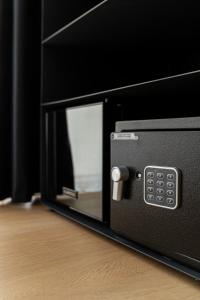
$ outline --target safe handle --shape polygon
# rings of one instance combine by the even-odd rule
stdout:
[[[123,196],[124,182],[128,180],[129,176],[129,171],[127,167],[123,166],[116,166],[112,168],[111,172],[111,176],[113,183],[112,199],[115,201],[121,201],[123,198]]]

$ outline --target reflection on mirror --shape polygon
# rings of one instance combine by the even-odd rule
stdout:
[[[86,105],[77,107],[69,108],[63,111],[57,113],[57,189],[58,193],[57,200],[67,205],[72,209],[97,219],[102,220],[102,168],[103,118],[103,105],[101,104]]]

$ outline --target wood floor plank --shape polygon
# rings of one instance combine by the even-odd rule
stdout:
[[[121,300],[126,299],[151,300],[164,300],[168,299],[195,300],[200,299],[200,283],[193,280],[145,257],[135,253],[74,223],[63,218],[40,205],[32,206],[12,205],[0,208],[0,300],[31,300],[35,299],[42,300],[60,300],[64,299],[75,300]]]

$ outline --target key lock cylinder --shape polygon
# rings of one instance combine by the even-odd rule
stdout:
[[[112,197],[112,199],[116,201],[120,201],[123,199],[123,195],[124,185],[125,181],[127,181],[129,177],[129,171],[127,167],[123,166],[116,166],[112,168],[111,172],[111,176],[113,184]]]

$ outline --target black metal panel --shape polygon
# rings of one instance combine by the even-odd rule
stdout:
[[[116,122],[116,132],[126,131],[130,131],[155,130],[190,130],[194,129],[195,130],[200,129],[200,117],[190,118],[192,117],[188,118],[178,118],[164,119],[150,120],[126,121],[120,122]]]

